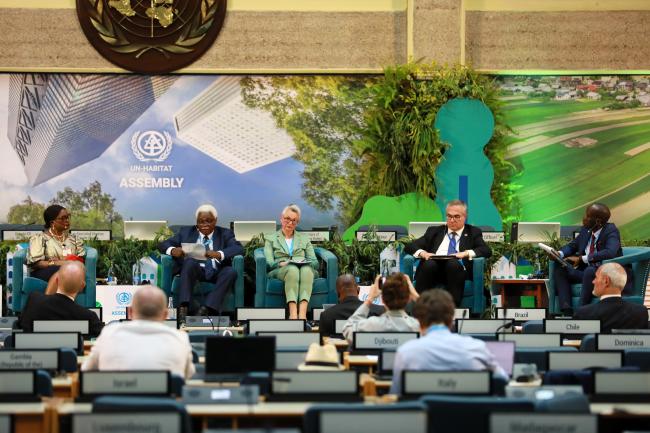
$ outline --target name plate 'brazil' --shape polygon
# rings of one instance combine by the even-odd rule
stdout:
[[[171,72],[189,65],[202,56],[213,44],[222,28],[226,12],[227,0],[77,0],[77,14],[84,33],[88,40],[103,57],[118,66],[131,71],[150,74]]]

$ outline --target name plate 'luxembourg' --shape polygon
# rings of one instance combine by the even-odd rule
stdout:
[[[546,319],[547,314],[547,310],[543,308],[532,308],[528,309],[520,308],[497,308],[497,319],[513,319],[517,321],[540,320]]]
[[[650,335],[642,334],[616,334],[608,335],[600,334],[596,336],[597,340],[597,350],[612,350],[635,349],[643,349],[650,348]]]
[[[549,333],[580,334],[596,334],[600,333],[600,320],[567,320],[563,319],[549,320],[544,320],[544,332]]]
[[[27,370],[36,369],[53,370],[55,371],[59,369],[59,354],[57,350],[8,350],[0,350],[0,369],[5,370]]]
[[[491,371],[403,371],[403,395],[434,394],[468,394],[489,395],[491,391]]]
[[[504,433],[542,432],[565,433],[592,433],[597,432],[597,415],[587,414],[541,414],[519,413],[493,413],[490,417],[490,431]]]
[[[353,348],[358,349],[389,349],[394,350],[399,346],[408,341],[418,338],[419,334],[416,332],[354,332]]]
[[[99,413],[74,414],[72,420],[72,433],[101,432],[145,432],[168,433],[181,433],[181,419],[179,413],[161,413],[161,412],[149,413],[143,412],[137,413],[120,413],[116,412],[103,414]]]

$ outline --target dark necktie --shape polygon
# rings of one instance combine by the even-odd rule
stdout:
[[[449,240],[449,244],[447,254],[450,255],[457,253],[456,240],[456,232],[452,232],[448,234]]]
[[[212,263],[212,259],[208,258],[206,258],[205,267],[205,276],[206,280],[210,280],[214,277],[215,271],[215,270]],[[209,250],[210,244],[210,238],[206,235],[203,236],[202,242],[207,252]]]
[[[594,254],[596,245],[596,239],[595,234],[592,233],[591,238],[591,240],[588,253],[590,255]]]

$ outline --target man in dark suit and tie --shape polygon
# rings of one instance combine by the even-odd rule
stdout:
[[[77,295],[82,292],[85,287],[85,267],[80,261],[65,261],[55,275],[54,287],[56,287],[56,294],[46,295],[40,292],[32,292],[29,297],[21,315],[18,326],[26,332],[33,332],[33,320],[87,320],[89,324],[89,335],[94,338],[102,331],[103,324],[95,313],[75,302]]]
[[[160,253],[171,255],[174,259],[173,275],[180,274],[178,320],[183,322],[188,313],[188,309],[192,299],[192,291],[197,281],[207,281],[215,284],[215,289],[206,296],[203,303],[199,309],[198,315],[215,315],[220,310],[222,302],[227,292],[234,284],[237,277],[236,272],[231,265],[233,256],[244,254],[242,246],[235,238],[234,233],[230,230],[216,226],[217,220],[217,210],[211,205],[201,205],[196,211],[196,225],[181,228],[177,234],[159,244]],[[205,249],[205,259],[198,259],[186,257],[182,247],[182,243],[201,244]]]
[[[626,270],[619,263],[605,263],[596,269],[593,295],[600,298],[600,302],[581,307],[575,312],[574,319],[596,319],[601,321],[601,333],[610,333],[612,329],[646,329],[648,325],[648,310],[644,305],[636,304],[623,300],[621,295],[627,280]]]
[[[560,250],[559,254],[574,266],[572,267],[556,267],[553,276],[559,299],[559,307],[565,315],[572,315],[571,290],[571,284],[582,283],[582,288],[580,300],[580,306],[591,303],[593,288],[593,283],[596,271],[602,261],[622,256],[622,251],[619,231],[614,224],[608,222],[611,214],[609,208],[603,203],[593,203],[587,207],[583,221],[583,226],[578,236]],[[631,289],[632,278],[628,273],[628,285]]]
[[[422,237],[405,246],[405,252],[421,260],[416,272],[415,277],[416,282],[415,286],[418,293],[431,289],[438,285],[443,285],[451,294],[457,307],[459,306],[463,296],[465,280],[472,278],[472,260],[476,257],[490,257],[492,251],[485,243],[482,237],[482,231],[477,227],[465,223],[467,216],[467,206],[462,200],[453,200],[446,205],[446,216],[447,224],[442,226],[429,227]],[[449,256],[454,255],[457,259],[437,259],[436,256]]]

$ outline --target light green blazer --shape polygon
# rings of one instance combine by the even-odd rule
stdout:
[[[267,263],[272,275],[277,268],[280,262],[287,261],[293,258],[303,258],[307,259],[314,270],[318,270],[318,261],[315,254],[314,249],[310,241],[308,236],[299,232],[294,232],[293,243],[293,254],[290,256],[284,235],[280,229],[276,232],[265,235],[265,243],[264,252]]]

